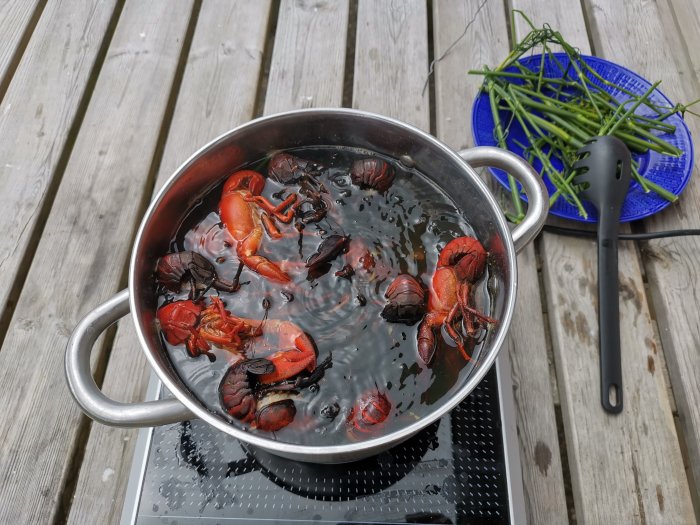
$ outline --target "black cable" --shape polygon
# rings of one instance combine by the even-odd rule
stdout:
[[[680,236],[689,236],[700,235],[700,229],[681,229],[676,230],[642,233],[622,233],[617,237],[621,240],[647,240]],[[572,228],[545,225],[542,230],[549,233],[561,235],[566,235],[576,237],[595,238],[597,234],[596,231],[591,231]]]

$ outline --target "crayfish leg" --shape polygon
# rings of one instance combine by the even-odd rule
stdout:
[[[272,219],[267,213],[263,212],[260,216],[260,218],[266,232],[271,239],[278,239],[283,237],[282,233]]]

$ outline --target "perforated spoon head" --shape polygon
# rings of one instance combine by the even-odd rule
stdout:
[[[578,150],[578,160],[574,163],[573,168],[577,173],[573,181],[584,186],[582,193],[583,197],[595,205],[600,214],[604,209],[611,211],[618,211],[616,217],[619,218],[619,212],[630,185],[631,177],[631,156],[629,150],[621,140],[613,136],[599,136],[588,140],[584,146]]]

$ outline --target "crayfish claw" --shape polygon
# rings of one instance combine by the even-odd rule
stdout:
[[[347,245],[350,239],[349,236],[334,235],[330,235],[320,243],[316,252],[309,257],[305,265],[309,270],[314,270],[335,259],[339,254],[347,249]]]

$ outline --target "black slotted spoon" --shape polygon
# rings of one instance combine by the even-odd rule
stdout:
[[[575,182],[583,187],[582,196],[596,207],[599,217],[597,229],[598,259],[598,309],[601,388],[601,400],[603,407],[607,412],[616,414],[622,411],[623,403],[619,319],[618,246],[619,220],[621,208],[628,190],[631,178],[631,155],[624,143],[612,135],[590,138],[577,153],[579,158],[572,167],[576,171]]]

